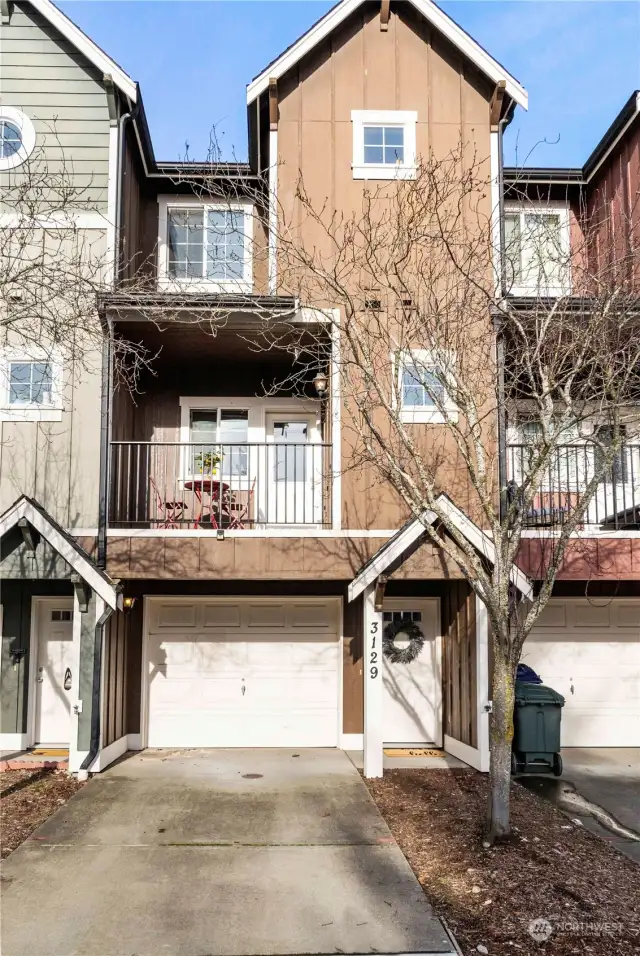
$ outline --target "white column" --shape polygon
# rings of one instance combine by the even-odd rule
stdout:
[[[268,244],[268,280],[269,294],[274,296],[277,292],[277,240],[278,218],[277,190],[278,184],[278,137],[277,130],[271,130],[269,134],[269,160],[270,164],[268,173],[269,193],[269,221]]]
[[[330,384],[332,425],[331,431],[332,441],[332,525],[334,530],[340,530],[342,513],[341,466],[341,354],[340,324],[338,320],[339,310],[335,309],[331,329],[331,336],[332,342]]]
[[[72,636],[73,646],[72,686],[70,696],[71,702],[70,725],[69,766],[70,772],[77,772],[83,759],[78,749],[78,742],[79,722],[78,707],[82,705],[79,700],[79,694],[80,688],[79,681],[81,661],[81,639],[82,617],[79,607],[78,594],[74,588]]]
[[[476,644],[477,738],[479,756],[477,769],[483,772],[488,772],[490,762],[489,713],[486,706],[488,702],[489,674],[489,639],[488,616],[486,606],[476,594]]]
[[[371,778],[383,776],[383,736],[382,715],[383,693],[382,670],[382,613],[374,608],[376,581],[364,592],[364,750],[364,775]]]

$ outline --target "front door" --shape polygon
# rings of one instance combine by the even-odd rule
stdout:
[[[437,599],[414,600],[409,598],[385,600],[383,618],[383,634],[389,625],[401,621],[407,621],[419,626],[425,641],[417,657],[409,663],[392,663],[387,655],[383,653],[383,732],[385,744],[406,746],[431,744],[441,746],[442,738],[441,647],[439,621],[439,603]],[[408,639],[400,632],[395,641],[397,647],[402,648],[408,646]]]
[[[266,508],[267,523],[282,525],[311,525],[320,523],[322,519],[322,446],[318,442],[318,434],[315,416],[295,414],[291,415],[267,415],[267,459]]]
[[[36,702],[34,742],[40,744],[69,746],[70,736],[70,723],[72,672],[74,666],[73,643],[73,599],[62,598],[54,600],[42,600],[38,602],[37,623]]]

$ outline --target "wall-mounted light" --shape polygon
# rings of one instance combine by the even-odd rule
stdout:
[[[319,397],[322,398],[326,394],[327,388],[327,377],[324,373],[320,372],[315,376],[313,382],[314,386]]]
[[[134,606],[136,602],[136,597],[130,596],[125,596],[123,599],[123,610],[131,610]]]

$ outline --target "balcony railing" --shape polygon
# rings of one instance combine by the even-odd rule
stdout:
[[[111,443],[109,525],[114,528],[178,529],[182,528],[237,531],[283,526],[327,527],[331,522],[331,445],[322,443],[250,443],[228,444],[116,441]]]
[[[531,508],[524,518],[528,527],[547,527],[562,524],[573,510],[586,484],[593,476],[598,464],[599,449],[592,444],[573,444],[559,446],[544,474]],[[617,528],[631,528],[640,526],[640,444],[626,444],[621,449],[610,468],[606,472],[586,510],[582,524]],[[508,476],[512,495],[517,494],[517,489],[529,471],[533,449],[531,445],[509,445],[508,450]]]

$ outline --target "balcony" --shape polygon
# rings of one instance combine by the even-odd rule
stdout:
[[[332,513],[331,444],[299,441],[226,444],[214,443],[139,441],[113,441],[111,445],[109,527],[116,529],[201,529],[216,533],[303,527],[320,528],[330,526]]]
[[[578,501],[580,492],[593,475],[599,449],[591,444],[568,444],[559,447],[543,478],[530,510],[525,517],[525,526],[531,528],[561,526]],[[625,444],[599,486],[585,513],[581,526],[596,526],[615,529],[632,529],[640,527],[640,444]],[[517,487],[527,473],[532,452],[531,445],[522,444],[508,446],[508,476],[512,495],[517,494]]]

